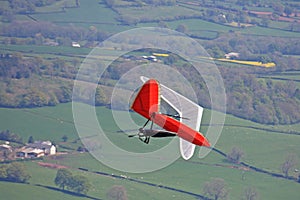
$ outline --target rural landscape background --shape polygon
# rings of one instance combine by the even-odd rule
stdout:
[[[0,156],[0,185],[1,197],[12,199],[193,199],[300,199],[300,177],[300,44],[300,2],[296,0],[277,1],[265,0],[193,0],[189,1],[165,0],[0,0]],[[134,174],[117,171],[106,166],[92,157],[81,142],[74,125],[72,113],[72,102],[73,84],[80,65],[90,52],[104,40],[117,33],[139,27],[158,27],[172,29],[185,34],[200,43],[209,54],[205,59],[215,62],[223,78],[227,99],[227,110],[226,119],[221,136],[212,152],[203,159],[199,159],[197,153],[188,161],[179,159],[168,167],[151,173]],[[85,103],[95,100],[97,116],[108,137],[120,147],[130,151],[139,152],[152,151],[168,143],[168,139],[152,139],[149,146],[128,137],[114,122],[110,107],[110,101],[112,90],[122,75],[137,65],[156,62],[175,67],[190,81],[199,99],[199,104],[205,108],[200,132],[205,133],[210,123],[210,110],[210,101],[205,83],[200,77],[194,76],[190,66],[177,55],[156,49],[142,49],[124,55],[110,65],[98,85],[95,97],[86,95]],[[50,141],[57,149],[56,155],[36,156],[42,154],[34,154],[30,158],[16,157],[22,147],[38,141]],[[100,60],[108,60],[116,52],[126,52],[126,45],[134,45],[138,41],[128,40],[118,41],[120,48],[106,49]],[[145,121],[132,113],[136,121],[142,125]],[[116,112],[123,116],[125,108],[121,105]]]

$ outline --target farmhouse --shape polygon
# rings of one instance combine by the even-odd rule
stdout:
[[[77,42],[72,42],[72,47],[80,48],[81,47],[79,43]]]
[[[12,147],[7,144],[1,144],[0,147],[0,151],[2,151],[7,150],[11,152],[12,151]]]
[[[237,58],[239,57],[239,53],[235,52],[231,52],[229,53],[228,53],[224,55],[226,59],[230,59]]]
[[[31,143],[23,147],[16,152],[16,156],[19,157],[24,158],[28,158],[41,157],[47,155],[52,155],[56,154],[56,147],[49,141],[36,141],[33,143]]]

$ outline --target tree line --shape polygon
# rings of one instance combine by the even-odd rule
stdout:
[[[104,31],[100,30],[93,26],[87,29],[71,25],[64,26],[60,26],[55,24],[51,22],[41,21],[21,21],[15,20],[5,25],[1,29],[0,34],[4,36],[10,37],[31,38],[40,39],[40,40],[45,38],[54,39],[62,43],[63,42],[61,38],[65,39],[69,39],[73,41],[81,41],[85,40],[90,41],[101,41],[107,38],[109,34]]]
[[[50,61],[41,57],[25,57],[19,53],[7,54],[7,56],[1,58],[0,67],[0,106],[7,107],[29,107],[52,106],[62,103],[69,102],[72,100],[72,93],[73,81],[76,77],[79,61],[76,59],[69,61],[59,58],[55,58]],[[96,105],[106,105],[108,101],[102,88],[99,86],[96,91],[95,97]],[[91,102],[93,96],[86,96],[84,102]],[[81,93],[85,91],[77,91]]]
[[[147,4],[150,5],[159,6],[164,5],[171,6],[176,4],[176,0],[138,0],[136,1],[132,1],[131,4],[133,6],[142,6]],[[104,0],[105,3],[110,7],[115,7],[120,5],[121,0]]]
[[[26,14],[31,13],[35,11],[36,7],[40,7],[50,5],[56,2],[56,0],[8,0],[8,2],[9,6],[6,8],[1,8],[0,11],[1,14],[8,11],[12,12],[12,14]]]
[[[74,70],[73,64],[62,59],[55,59],[51,62],[40,57],[25,58],[21,53],[16,53],[14,54],[8,54],[4,57],[1,58],[0,67],[0,105],[6,107],[35,107],[56,105],[57,103],[70,102],[72,95],[72,82],[67,80],[75,78],[76,70]]]
[[[249,67],[241,67],[219,66],[220,71],[223,78],[227,99],[227,112],[236,116],[246,119],[265,124],[290,124],[300,122],[300,89],[294,81],[276,81],[266,78],[257,78],[258,75],[268,74],[271,71],[268,69]],[[164,64],[172,66],[175,68],[189,80],[198,96],[200,105],[209,108],[211,104],[208,90],[204,81],[193,68],[190,64],[179,62],[180,58],[177,56],[170,54],[170,56],[163,60]],[[131,62],[124,62],[120,64],[115,61],[108,69],[105,74],[106,78],[117,80],[125,73],[135,66],[135,64]],[[276,71],[276,69],[270,69],[272,71]]]
[[[264,78],[257,78],[257,75],[262,75],[271,72],[281,71],[283,66],[279,66],[273,69],[264,69],[260,68],[256,69],[252,67],[244,68],[235,68],[227,66],[219,66],[225,84],[228,104],[227,109],[228,113],[247,119],[261,123],[268,124],[288,124],[300,122],[300,88],[292,81],[280,82]],[[76,75],[77,71],[75,62],[57,58],[50,62],[40,57],[25,58],[20,54],[16,54],[5,58],[1,58],[0,67],[0,76],[2,87],[0,87],[0,105],[8,107],[36,107],[48,105],[55,105],[62,102],[70,102],[72,97],[72,82]],[[171,55],[163,61],[167,64],[175,67],[193,83],[200,98],[199,103],[203,106],[210,107],[210,101],[205,94],[209,94],[202,79],[193,72],[192,67],[185,63],[179,62],[178,57]],[[116,62],[111,65],[104,74],[106,80],[112,79],[116,80],[129,70],[136,65],[135,61],[129,61],[120,60],[120,62]],[[83,101],[88,103],[96,99],[96,105],[107,105],[109,100],[108,95],[100,85],[96,91],[95,97],[89,94],[85,95]],[[40,87],[32,83],[36,77],[43,77],[39,82]],[[75,91],[75,94],[82,94],[86,91]],[[289,66],[290,69],[298,66]],[[22,83],[18,85],[17,82]]]
[[[19,143],[23,143],[23,140],[21,136],[8,130],[3,130],[5,131],[0,131],[0,140],[12,142]]]
[[[225,54],[231,52],[235,52],[239,53],[238,59],[251,61],[260,61],[264,63],[269,62],[275,62],[277,67],[272,70],[281,71],[296,70],[300,70],[300,63],[298,59],[293,55],[300,55],[300,49],[299,40],[296,38],[272,37],[266,36],[258,36],[244,35],[233,32],[222,34],[218,39],[211,41],[203,41],[202,43],[205,48],[212,57],[217,58],[223,58]],[[271,69],[267,70],[271,72]]]
[[[226,53],[233,52],[239,52],[239,59],[265,62],[275,62],[277,66],[276,70],[280,71],[295,70],[300,69],[299,60],[294,56],[285,56],[288,55],[300,55],[300,46],[298,38],[292,38],[260,36],[243,35],[235,32],[231,32],[220,35],[218,39],[209,41],[208,39],[201,42],[210,55],[215,58],[222,58]],[[54,24],[50,22],[15,21],[3,27],[3,28],[0,32],[1,35],[10,37],[10,40],[6,39],[3,43],[12,44],[36,44],[41,45],[46,43],[47,39],[53,39],[58,42],[59,45],[70,45],[72,41],[80,41],[85,40],[91,43],[101,41],[107,38],[110,35],[94,27],[87,29],[73,26],[63,27]],[[187,26],[180,24],[176,30],[183,32],[189,35],[193,35],[195,33],[190,33]],[[19,42],[14,37],[25,38]],[[161,26],[167,26],[165,23],[161,22]]]
[[[77,63],[80,62],[75,59],[71,61],[66,61],[65,59],[57,58],[51,59],[50,61],[39,56],[33,57],[25,57],[20,53],[15,53],[11,54],[7,53],[2,56],[0,64],[0,78],[7,79],[5,80],[12,79],[22,79],[22,78],[26,79],[31,78],[36,75],[42,76],[61,77],[70,79],[74,79],[76,75],[77,71]]]
[[[224,67],[222,70],[222,75],[224,79],[227,97],[227,110],[234,115],[257,122],[267,124],[288,124],[300,122],[300,89],[293,81],[277,82],[270,79],[258,79],[255,75],[251,74],[242,73],[238,70],[228,69]]]
[[[35,13],[37,8],[39,7],[48,6],[53,4],[57,2],[62,0],[7,0],[8,4],[8,6],[0,8],[0,15],[2,15],[2,21],[7,22],[9,22],[15,19],[15,15],[18,14],[30,14]],[[80,4],[79,0],[74,0],[73,5],[79,8]],[[66,6],[67,8],[67,3],[64,3],[62,8],[62,12]]]

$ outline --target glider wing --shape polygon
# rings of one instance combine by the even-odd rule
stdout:
[[[159,112],[160,94],[160,88],[159,84],[156,80],[152,79],[148,79],[140,89],[131,106],[131,109],[148,119],[151,119],[151,113],[155,112]]]

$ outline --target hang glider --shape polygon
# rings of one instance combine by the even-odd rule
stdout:
[[[131,106],[131,109],[147,119],[147,121],[142,128],[139,129],[139,133],[137,135],[140,139],[146,143],[149,143],[150,137],[169,137],[176,136],[180,137],[180,149],[182,157],[187,160],[192,157],[196,145],[209,147],[210,145],[207,139],[199,132],[200,124],[202,116],[203,108],[196,104],[190,100],[158,82],[154,79],[150,79],[145,77],[140,77],[144,84],[140,89]],[[160,113],[160,107],[161,99],[173,108],[178,114],[174,116],[167,114]],[[153,130],[153,123],[164,129],[165,130]],[[151,121],[151,125],[150,129],[145,129],[146,125]]]
[[[161,88],[161,98],[169,105],[179,114],[179,118],[181,122],[187,125],[195,130],[200,130],[201,120],[202,120],[203,108],[189,99],[169,88],[162,84],[160,84]],[[181,156],[186,160],[190,159],[193,156],[196,145],[185,140],[181,138],[180,139],[180,148]],[[144,83],[150,79],[141,75],[141,79]]]

